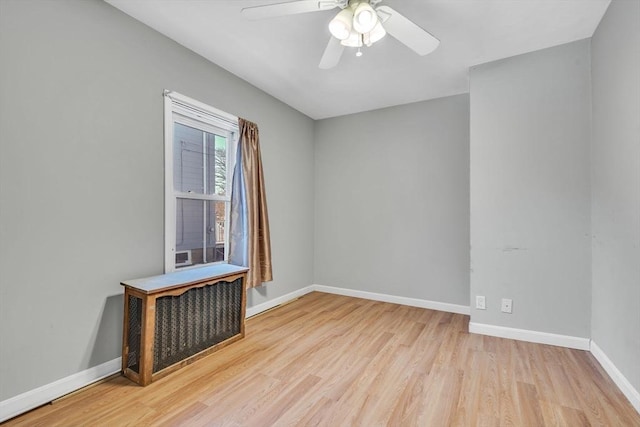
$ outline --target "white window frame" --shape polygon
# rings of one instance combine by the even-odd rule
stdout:
[[[164,118],[165,180],[165,234],[164,238],[165,266],[165,273],[176,271],[175,261],[176,241],[176,202],[178,198],[221,201],[227,202],[225,216],[227,222],[225,228],[225,246],[224,261],[213,262],[185,267],[179,267],[182,270],[202,267],[206,265],[228,263],[230,204],[233,173],[235,162],[238,134],[238,117],[232,115],[186,96],[172,91],[164,90]],[[226,187],[225,196],[187,193],[175,191],[174,186],[174,160],[173,155],[174,121],[204,130],[219,133],[220,130],[227,133],[227,150]]]

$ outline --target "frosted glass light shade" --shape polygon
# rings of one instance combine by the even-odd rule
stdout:
[[[353,16],[353,28],[360,33],[369,33],[375,27],[378,22],[378,18],[376,13],[369,3],[363,2],[357,5],[354,11]]]
[[[374,43],[380,40],[386,35],[386,31],[380,21],[378,21],[375,26],[371,31],[369,34],[370,43]]]
[[[352,30],[348,38],[341,41],[340,43],[345,46],[350,47],[361,47],[363,44],[362,39],[362,35],[356,31]]]
[[[350,8],[345,8],[338,13],[329,23],[329,30],[332,35],[336,38],[340,40],[344,40],[348,38],[352,30],[353,14]]]

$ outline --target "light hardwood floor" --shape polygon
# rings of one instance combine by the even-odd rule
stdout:
[[[143,388],[122,377],[99,384],[9,421],[6,426],[143,426],[147,425],[224,426],[378,426],[490,426],[494,425],[535,426],[640,426],[640,416],[588,352],[469,334],[467,316],[321,293],[311,293],[291,303],[247,320],[245,339]]]

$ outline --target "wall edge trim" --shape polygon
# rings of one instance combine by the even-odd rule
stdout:
[[[315,284],[311,288],[315,291],[372,300],[429,309],[459,314],[470,315],[470,307],[468,306],[421,299],[398,296],[336,287]]]
[[[102,364],[79,372],[0,402],[0,423],[5,421],[91,384],[121,371],[121,356]],[[313,284],[248,308],[245,314],[247,318],[266,311],[315,291],[410,306],[461,314],[470,315],[469,306],[427,300],[349,289]]]
[[[590,339],[588,338],[571,336],[552,333],[521,329],[473,322],[469,322],[469,332],[471,333],[518,340],[535,343],[551,345],[588,351],[590,348]]]
[[[640,413],[640,393],[620,371],[602,349],[593,341],[590,342],[590,349],[591,353],[598,362],[633,406],[638,413]]]
[[[312,286],[307,286],[302,288],[259,304],[246,308],[245,318],[248,318],[256,315],[276,307],[282,304],[289,302],[307,294],[313,291]]]
[[[0,402],[0,423],[45,404],[109,376],[119,372],[121,369],[121,357],[111,360],[44,385],[32,390],[25,392]]]

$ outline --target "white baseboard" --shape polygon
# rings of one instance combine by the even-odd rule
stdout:
[[[316,291],[360,298],[397,304],[448,312],[469,315],[470,313],[470,307],[468,306],[420,299],[390,295],[350,289],[333,287],[315,284],[311,286],[312,290]]]
[[[360,298],[377,301],[386,302],[441,311],[469,315],[471,307],[467,306],[440,302],[406,297],[397,296],[343,288],[334,287],[314,284],[260,304],[247,308],[246,313],[247,318],[255,315],[315,291],[320,292]]]
[[[471,322],[469,324],[469,332],[479,334],[518,340],[536,343],[545,344],[564,347],[583,350],[590,350],[590,338],[585,338],[535,331],[507,327]]]
[[[21,394],[0,402],[0,423],[58,398],[118,372],[121,370],[121,357],[112,360],[61,379]]]
[[[112,360],[29,391],[0,402],[0,423],[37,407],[50,402],[65,395],[106,377],[118,373],[121,369],[121,357]],[[466,306],[374,293],[319,285],[311,285],[246,309],[246,317],[250,317],[300,297],[311,292],[316,291],[368,299],[463,314],[470,314],[470,309]]]
[[[627,379],[618,369],[599,346],[593,341],[591,341],[590,350],[595,359],[596,359],[637,411],[640,413],[640,392],[634,388],[632,384]]]
[[[270,300],[260,304],[247,308],[245,317],[247,318],[253,316],[282,304],[293,300],[300,297],[313,291],[312,286],[308,286],[297,290],[276,298]]]
[[[574,337],[470,322],[468,332],[500,337],[585,350],[590,350],[638,411],[640,412],[640,395],[599,348],[587,338]],[[97,366],[0,402],[0,422],[16,416],[120,371],[121,367],[121,357]],[[315,291],[423,308],[468,315],[471,313],[468,306],[362,291],[314,284],[246,309],[246,317],[250,317]]]

